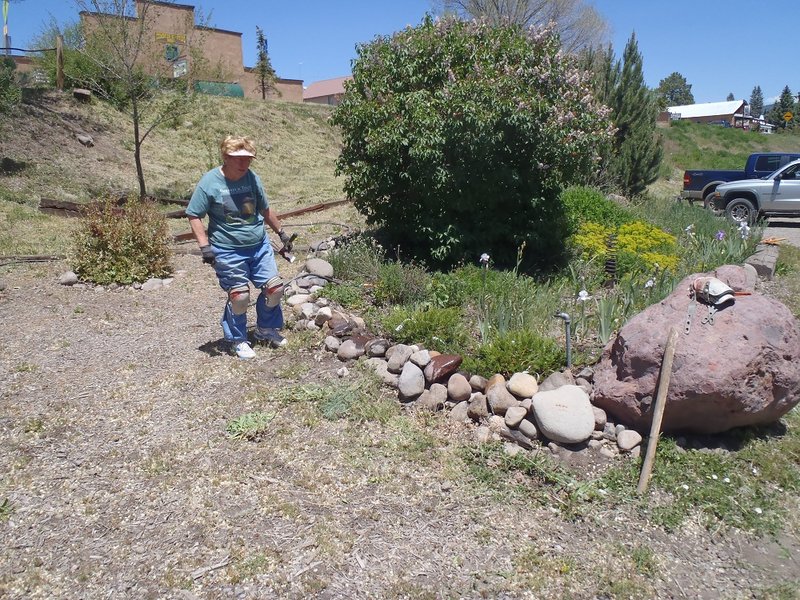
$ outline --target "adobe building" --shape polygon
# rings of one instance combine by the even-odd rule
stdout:
[[[136,17],[125,17],[126,21],[138,21],[144,17],[145,42],[142,53],[151,70],[168,77],[179,78],[191,72],[197,90],[208,93],[259,99],[263,96],[254,69],[243,66],[242,34],[238,32],[195,25],[195,6],[154,0],[136,0]],[[298,103],[303,101],[303,80],[276,78],[275,89],[267,91],[267,98]],[[98,24],[99,19],[110,16],[82,10],[80,17],[88,35]]]
[[[339,104],[344,94],[344,85],[345,81],[353,80],[352,76],[345,76],[337,78],[319,81],[311,83],[305,90],[303,94],[303,101],[307,103],[313,103],[334,106]]]

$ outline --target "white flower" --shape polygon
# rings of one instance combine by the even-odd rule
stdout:
[[[649,279],[648,279],[644,286],[647,289],[654,287],[655,283],[655,281],[651,278]]]
[[[711,477],[713,480],[717,480],[718,478],[719,477],[715,474],[712,474]]]
[[[723,482],[726,483],[730,483],[730,479],[729,477],[725,477],[724,479],[723,477]]]
[[[587,300],[591,299],[591,297],[588,292],[584,289],[582,289],[578,294],[577,299],[582,302],[586,302]]]
[[[755,513],[760,515],[763,512],[761,508],[757,507],[754,509]]]
[[[738,229],[742,239],[748,239],[750,234],[750,228],[748,224],[746,222],[742,221],[739,226]]]
[[[490,255],[486,253],[482,253],[480,257],[479,262],[484,265],[488,265],[488,264],[490,260]]]
[[[686,234],[690,236],[694,235],[694,224],[689,224],[684,230]]]
[[[689,490],[689,486],[687,484],[683,484],[681,487],[683,488],[683,490],[687,491]]]

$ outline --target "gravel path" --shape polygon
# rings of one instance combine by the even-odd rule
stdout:
[[[472,433],[437,416],[402,411],[384,423],[323,420],[314,404],[302,399],[278,401],[270,393],[289,385],[332,382],[341,364],[321,349],[322,336],[291,334],[288,351],[259,350],[255,361],[239,361],[218,352],[218,317],[224,297],[196,256],[178,256],[173,284],[155,291],[74,289],[56,284],[64,264],[18,265],[3,273],[7,288],[0,295],[0,504],[7,499],[0,521],[0,597],[12,599],[61,598],[567,598],[752,598],[797,576],[800,547],[792,533],[778,540],[755,539],[742,533],[710,532],[692,521],[670,536],[626,508],[585,507],[585,516],[571,521],[554,504],[534,502],[549,491],[520,473],[517,487],[501,493],[480,482],[460,454]],[[250,443],[226,436],[228,421],[252,410],[274,414],[267,437]],[[651,566],[643,568],[635,556],[650,556]]]

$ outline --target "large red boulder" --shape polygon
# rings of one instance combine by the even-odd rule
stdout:
[[[800,330],[798,322],[786,306],[775,300],[741,287],[750,277],[737,277],[736,267],[728,265],[715,273],[694,275],[683,280],[669,297],[632,318],[608,344],[595,370],[593,402],[623,423],[640,431],[649,431],[658,377],[670,328],[676,326],[679,331],[662,425],[662,431],[681,431],[701,433],[719,433],[739,426],[765,424],[776,421],[800,402]],[[691,299],[688,292],[691,282],[700,275],[712,275],[724,280],[736,291],[751,292],[721,306],[712,323],[702,323],[708,313],[707,305],[697,302],[688,333],[684,329]]]

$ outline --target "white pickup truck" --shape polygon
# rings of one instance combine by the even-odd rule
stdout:
[[[741,180],[722,184],[717,187],[713,195],[713,203],[716,211],[723,212],[730,220],[752,224],[760,216],[800,216],[800,160],[794,160],[764,178]]]

